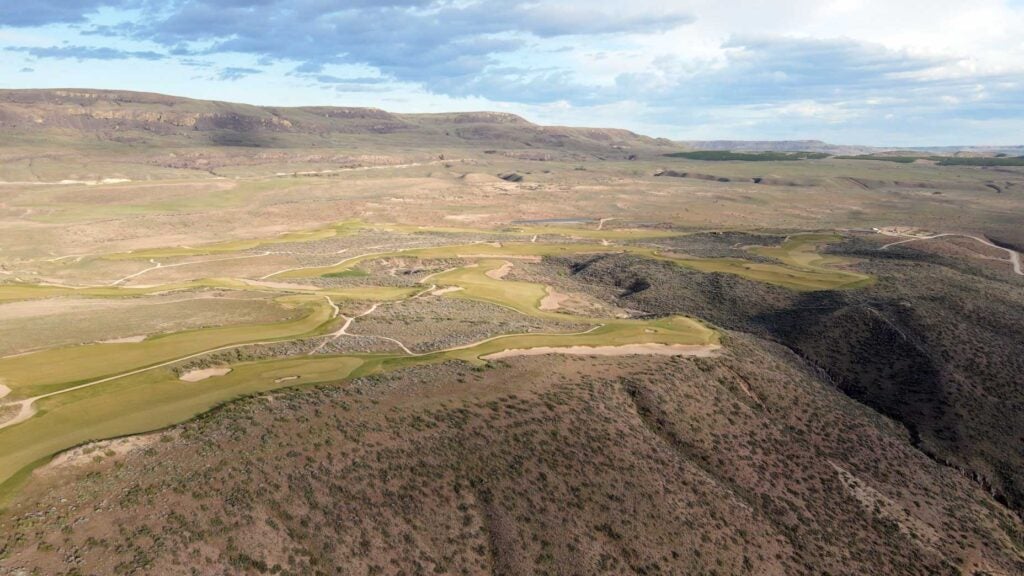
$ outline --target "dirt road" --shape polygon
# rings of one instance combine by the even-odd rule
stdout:
[[[944,237],[961,237],[973,239],[987,246],[1008,252],[1009,257],[1007,260],[1011,265],[1015,274],[1024,276],[1024,269],[1022,269],[1021,254],[1014,250],[997,245],[982,237],[968,234],[958,233],[942,233],[929,236],[915,236],[881,246],[880,250],[884,250],[892,246],[917,241],[934,239]],[[896,236],[903,236],[900,233]]]

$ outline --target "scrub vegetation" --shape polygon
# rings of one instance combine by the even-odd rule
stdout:
[[[53,574],[1016,574],[1024,572],[1024,461],[1014,447],[1023,436],[1023,175],[1013,157],[872,155],[873,162],[801,152],[684,152],[681,144],[616,130],[538,126],[514,115],[490,113],[416,115],[355,108],[265,108],[122,92],[0,91],[0,567],[0,575]]]

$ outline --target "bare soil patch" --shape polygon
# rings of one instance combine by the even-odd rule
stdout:
[[[118,338],[102,340],[97,343],[106,344],[136,343],[146,340],[147,335],[136,335],[138,336],[133,336]]]
[[[148,447],[158,441],[160,433],[124,437],[91,443],[68,450],[57,455],[45,466],[39,469],[36,473],[40,475],[53,474],[65,469],[80,467],[107,458],[122,456],[136,449]]]

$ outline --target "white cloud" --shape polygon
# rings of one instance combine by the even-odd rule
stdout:
[[[71,0],[38,0],[0,17],[0,47],[25,49],[21,52],[0,50],[0,83],[55,82],[160,91],[271,104],[360,104],[415,110],[498,108],[522,112],[542,121],[569,124],[626,126],[658,135],[681,137],[835,137],[840,140],[883,143],[918,138],[921,142],[1014,141],[1024,113],[1024,5],[1001,0],[650,0],[577,2],[494,0],[350,0],[341,11],[336,3],[311,0],[169,0],[155,13],[144,0],[85,0],[79,13]],[[87,61],[74,67],[52,58],[90,45],[139,54],[154,52],[172,56],[142,72],[128,63],[104,61],[102,71]],[[83,23],[81,28],[31,25],[45,20]],[[193,79],[197,57],[211,70]],[[18,76],[12,73],[31,65],[38,73]]]

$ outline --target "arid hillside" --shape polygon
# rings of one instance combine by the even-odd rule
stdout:
[[[1012,574],[1024,570],[1020,522],[967,479],[916,451],[902,427],[847,398],[807,370],[796,356],[775,345],[736,333],[728,337],[729,353],[719,359],[571,359],[548,357],[512,359],[481,371],[449,363],[310,390],[278,392],[237,402],[190,423],[137,440],[132,451],[116,442],[63,458],[38,473],[38,481],[2,519],[3,574],[31,565],[44,573],[266,574]]]
[[[818,141],[699,143],[700,150],[622,130],[541,126],[505,112],[397,114],[374,108],[317,107],[273,108],[121,91],[0,90],[0,576],[137,574],[568,575],[1009,575],[1024,574],[1024,226],[1024,159],[987,150],[955,155],[836,148]]]

